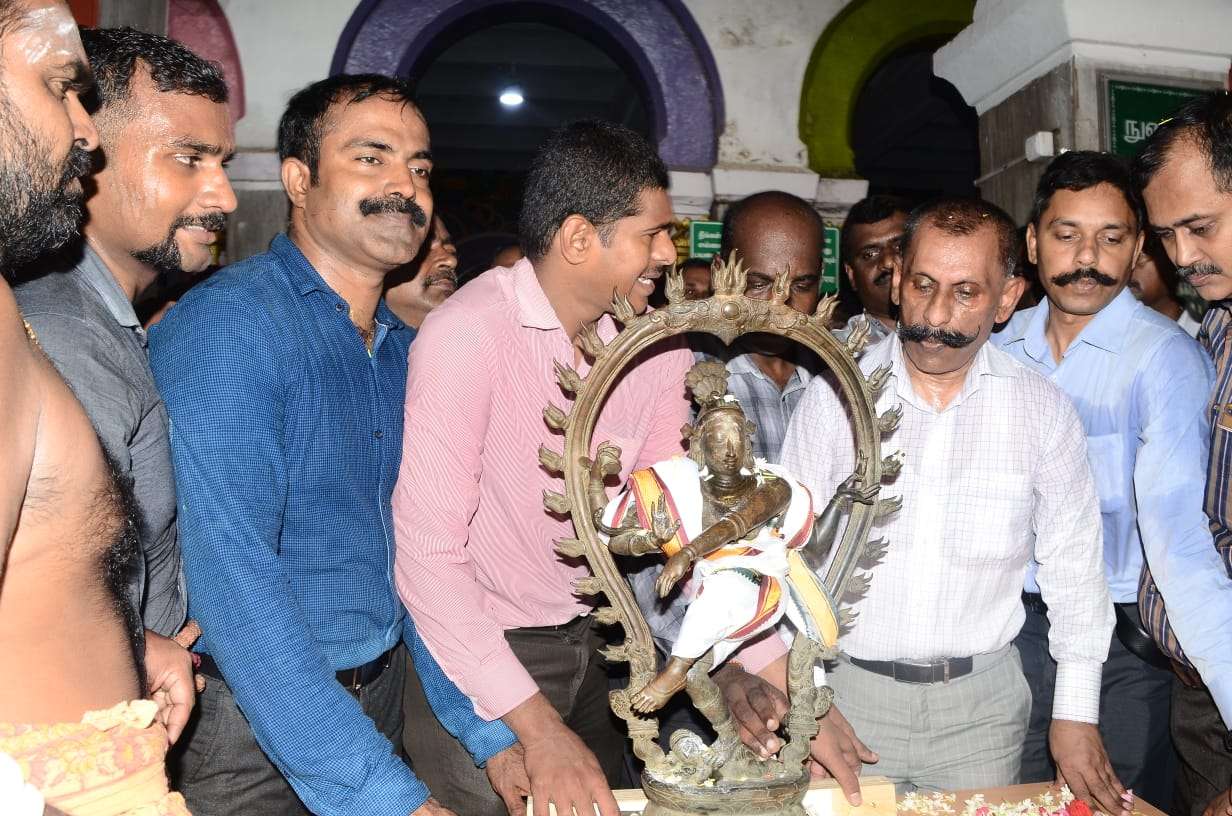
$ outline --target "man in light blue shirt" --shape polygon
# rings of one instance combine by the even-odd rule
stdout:
[[[1100,727],[1113,769],[1126,788],[1165,808],[1170,800],[1176,760],[1168,736],[1168,711],[1173,678],[1168,663],[1143,630],[1136,603],[1144,555],[1170,595],[1189,599],[1170,611],[1188,632],[1219,598],[1203,597],[1194,578],[1204,553],[1214,553],[1203,505],[1208,447],[1205,410],[1214,368],[1200,347],[1174,323],[1136,301],[1126,286],[1143,240],[1143,208],[1123,160],[1108,154],[1076,150],[1053,160],[1040,180],[1027,233],[1028,256],[1038,266],[1047,301],[1016,314],[994,340],[1015,358],[1051,378],[1074,402],[1086,431],[1089,459],[1100,496],[1106,573],[1118,620],[1102,679]],[[1023,593],[1028,618],[1016,641],[1034,699],[1023,764],[1023,782],[1053,778],[1046,746],[1055,665],[1047,653],[1047,614],[1031,570]],[[1232,650],[1232,631],[1207,633],[1208,646]]]

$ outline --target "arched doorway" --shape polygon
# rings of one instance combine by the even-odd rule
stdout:
[[[415,83],[431,127],[438,168],[434,188],[441,209],[463,240],[459,242],[462,268],[482,262],[482,256],[503,242],[516,216],[521,172],[547,129],[564,121],[591,116],[622,122],[649,135],[672,170],[709,172],[715,163],[724,114],[718,75],[707,44],[681,0],[464,0],[364,0],[352,15],[335,51],[330,73],[380,72],[405,76]],[[516,109],[502,108],[497,98],[506,90],[517,90],[524,99]]]
[[[942,194],[979,195],[974,182],[979,174],[978,116],[951,83],[932,74],[932,53],[946,41],[934,39],[917,42],[884,59],[860,91],[852,115],[851,140],[856,173],[869,181],[869,194],[890,193],[918,200]]]
[[[882,108],[895,115],[906,112],[890,110],[897,103],[878,99],[876,92],[896,93],[895,81],[910,78],[932,101],[944,103],[944,88],[931,85],[931,52],[971,23],[975,0],[934,0],[928,3],[903,3],[898,0],[854,0],[828,25],[815,46],[807,68],[801,94],[800,137],[808,148],[810,168],[824,177],[845,178],[861,176],[854,147],[858,112],[862,114],[860,126],[862,136],[878,125],[879,117],[869,109]],[[875,168],[883,167],[868,156],[883,155],[911,139],[874,140],[865,135],[865,142],[871,148],[863,158]],[[915,126],[927,128],[937,110],[930,104],[915,106],[924,119]],[[913,123],[895,119],[894,123],[909,129]]]

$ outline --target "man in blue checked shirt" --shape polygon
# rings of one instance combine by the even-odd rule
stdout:
[[[1137,599],[1144,558],[1163,583],[1178,627],[1200,644],[1228,635],[1202,632],[1202,619],[1213,612],[1208,568],[1218,562],[1203,506],[1209,431],[1205,411],[1214,370],[1200,347],[1174,323],[1136,301],[1126,286],[1143,241],[1145,214],[1125,161],[1109,154],[1075,150],[1051,162],[1039,182],[1027,231],[1027,248],[1048,297],[1043,304],[1018,312],[994,340],[1021,362],[1048,376],[1072,398],[1084,425],[1090,463],[1100,497],[1106,573],[1118,620],[1101,682],[1100,731],[1115,774],[1126,788],[1167,810],[1177,763],[1167,730],[1173,676],[1167,659],[1156,649],[1139,616]],[[1023,762],[1023,782],[1048,781],[1055,775],[1047,751],[1051,692],[1056,666],[1047,652],[1048,618],[1031,570],[1025,588],[1026,624],[1016,640],[1034,699]]]
[[[380,300],[386,274],[414,258],[426,236],[433,208],[428,182],[432,165],[427,127],[402,80],[372,75],[342,75],[310,85],[292,98],[279,126],[278,146],[291,212],[289,234],[276,237],[269,251],[223,270],[187,294],[150,335],[151,363],[170,417],[181,535],[191,612],[205,631],[199,645],[207,684],[173,770],[195,816],[314,813],[332,816],[441,816],[446,813],[399,755],[405,641],[440,722],[462,742],[513,811],[527,788],[520,749],[503,723],[482,721],[418,640],[393,585],[392,492],[400,463],[408,348],[414,334]]]

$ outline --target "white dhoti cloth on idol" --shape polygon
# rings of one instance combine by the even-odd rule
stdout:
[[[833,646],[839,635],[835,607],[819,579],[807,566],[797,550],[809,541],[815,516],[810,492],[778,466],[759,460],[755,463],[758,479],[770,474],[789,483],[792,495],[787,510],[738,541],[730,543],[695,563],[689,603],[671,654],[696,660],[714,647],[716,668],[743,642],[774,627],[785,614],[798,630],[824,646]],[[603,522],[616,528],[633,502],[640,527],[650,529],[650,512],[662,495],[670,518],[681,523],[676,535],[661,548],[669,558],[704,531],[700,467],[688,457],[677,457],[632,473],[627,487],[605,507]]]

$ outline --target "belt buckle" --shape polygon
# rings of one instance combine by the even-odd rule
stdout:
[[[343,687],[353,694],[357,694],[361,690],[363,686],[360,680],[359,667],[349,669],[349,675],[348,682],[344,683]]]

